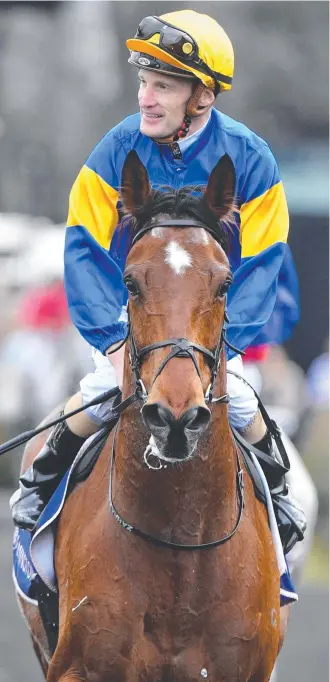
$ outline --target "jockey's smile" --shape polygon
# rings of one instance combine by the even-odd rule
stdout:
[[[181,79],[140,69],[139,74],[139,87],[138,98],[141,115],[141,123],[140,128],[141,132],[151,137],[159,139],[165,138],[171,135],[179,129],[183,119],[187,103],[193,91],[193,81],[186,79]]]

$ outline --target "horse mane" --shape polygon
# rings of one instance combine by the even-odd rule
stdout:
[[[122,207],[122,227],[129,228],[132,240],[142,227],[153,222],[157,222],[156,218],[181,219],[187,219],[191,218],[203,223],[211,228],[218,236],[218,240],[226,254],[228,251],[228,234],[232,231],[235,209],[228,205],[228,212],[225,219],[219,220],[203,199],[203,193],[206,187],[192,185],[190,186],[185,186],[176,190],[169,186],[163,186],[159,189],[155,190],[151,190],[147,196],[143,206],[135,208],[134,216]]]

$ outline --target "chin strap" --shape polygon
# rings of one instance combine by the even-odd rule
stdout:
[[[188,134],[192,120],[192,118],[195,118],[201,115],[202,110],[198,109],[198,103],[202,94],[206,87],[202,82],[199,82],[195,88],[188,102],[185,115],[182,124],[180,128],[176,134],[167,138],[163,138],[158,144],[171,144],[179,140],[184,138]]]
[[[177,133],[173,138],[173,142],[177,142],[179,140],[184,138],[188,134],[192,120],[190,115],[186,113],[185,114],[181,127]]]

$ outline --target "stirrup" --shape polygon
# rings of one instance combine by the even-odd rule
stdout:
[[[297,542],[303,540],[307,525],[306,518],[303,509],[297,505],[290,492],[289,486],[285,483],[285,493],[275,493],[271,491],[272,498],[275,515],[282,544],[284,554],[287,554],[294,546]]]
[[[276,487],[272,486],[272,482],[267,479],[270,490],[276,519],[281,540],[284,554],[287,554],[294,546],[299,541],[303,540],[307,525],[305,515],[303,510],[294,499],[292,495],[286,479],[286,473],[281,478]],[[283,462],[277,444],[271,434],[269,434],[269,456],[281,465]],[[272,419],[272,422],[277,431],[279,438],[281,438],[281,431]]]

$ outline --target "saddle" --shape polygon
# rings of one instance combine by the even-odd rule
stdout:
[[[96,434],[91,442],[88,440],[86,448],[82,447],[76,460],[76,464],[71,477],[68,493],[72,491],[77,484],[87,479],[93,469],[111,431],[118,419],[114,419],[112,423],[104,427]]]

